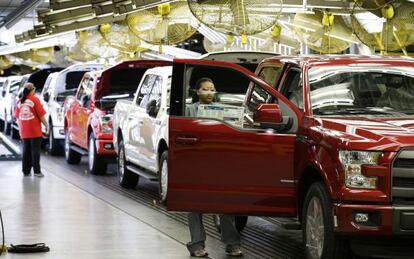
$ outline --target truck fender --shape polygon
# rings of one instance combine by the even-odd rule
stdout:
[[[308,189],[313,182],[318,181],[323,181],[329,193],[332,200],[339,200],[338,191],[340,188],[339,178],[340,180],[338,169],[332,157],[332,152],[329,152],[324,146],[316,145],[308,148],[306,153],[301,154],[301,158],[296,161],[299,161],[297,169],[298,189],[298,207],[300,212],[301,212],[303,201],[306,195]]]

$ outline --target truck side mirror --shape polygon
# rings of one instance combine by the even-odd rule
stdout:
[[[278,124],[282,123],[283,119],[282,114],[280,108],[278,104],[261,104],[254,110],[253,115],[253,119],[255,123],[272,124]]]
[[[50,98],[49,92],[45,92],[43,95],[43,98],[45,102],[49,102]]]
[[[150,117],[156,117],[158,112],[158,108],[157,101],[153,99],[148,102],[146,107],[146,111]]]

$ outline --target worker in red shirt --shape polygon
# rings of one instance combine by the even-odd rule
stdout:
[[[43,177],[40,166],[40,154],[42,138],[41,123],[46,127],[46,132],[48,132],[48,123],[45,117],[45,111],[41,104],[40,100],[35,95],[35,89],[36,89],[32,83],[25,83],[23,91],[22,98],[17,102],[15,114],[18,121],[20,135],[22,142],[22,171],[25,176],[29,176],[32,166],[34,171],[34,175],[38,177]]]

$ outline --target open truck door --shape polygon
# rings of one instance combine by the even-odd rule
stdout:
[[[168,197],[167,209],[177,211],[194,211],[208,213],[235,213],[253,215],[277,214],[290,216],[296,213],[294,169],[294,149],[301,113],[297,108],[278,92],[245,68],[230,63],[201,60],[174,60],[170,106],[169,129]],[[211,77],[216,89],[215,100],[209,105],[199,105],[195,115],[191,116],[185,112],[194,101],[195,82],[202,77]]]

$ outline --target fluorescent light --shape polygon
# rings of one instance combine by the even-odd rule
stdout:
[[[347,38],[332,34],[333,33],[325,33],[325,35],[330,37],[335,38],[340,40],[345,41],[350,43],[359,44],[360,42],[353,40]]]
[[[369,33],[378,33],[382,32],[383,28],[383,23],[385,22],[385,18],[380,18],[370,12],[366,12],[362,13],[358,13],[354,14],[357,19],[363,28]]]
[[[314,32],[317,30],[310,28],[309,28],[305,26],[300,25],[288,22],[281,20],[279,20],[279,24],[280,23],[288,25],[302,29],[306,31]]]

